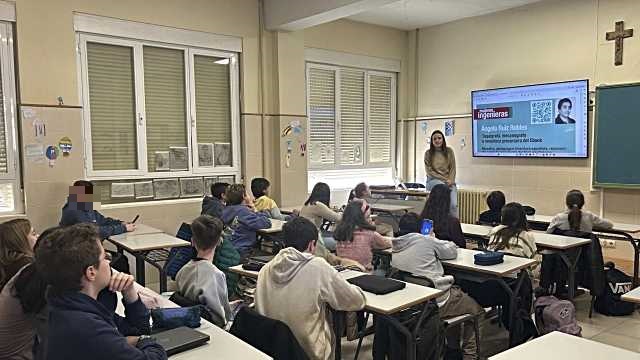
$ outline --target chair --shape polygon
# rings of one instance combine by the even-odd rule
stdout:
[[[229,332],[254,347],[275,359],[295,359],[306,360],[308,357],[287,325],[281,321],[265,317],[249,307],[243,306],[238,312],[230,329]]]

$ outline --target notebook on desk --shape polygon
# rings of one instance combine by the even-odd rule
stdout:
[[[346,280],[350,283],[359,287],[364,291],[372,293],[378,295],[383,295],[406,288],[406,283],[399,281],[378,276],[372,275],[364,275],[356,277]]]
[[[157,343],[161,345],[169,356],[204,345],[210,340],[210,336],[201,332],[192,329],[187,327],[179,327],[177,328],[156,333],[153,336]]]

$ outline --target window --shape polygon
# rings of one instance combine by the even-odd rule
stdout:
[[[88,177],[99,181],[204,176],[240,176],[240,144],[234,140],[239,138],[239,102],[237,54],[183,46],[84,34],[80,33],[79,38],[87,158],[85,166]]]
[[[355,68],[307,63],[307,102],[309,121],[309,186],[312,188],[318,178],[332,179],[330,186],[342,188],[349,187],[355,176],[359,182],[363,177],[357,176],[364,168],[383,183],[392,181],[391,169],[393,164],[392,150],[395,142],[396,92],[395,73],[374,71]]]
[[[13,42],[12,25],[6,22],[0,22],[0,213],[18,213],[23,211],[18,162],[18,149],[16,131],[16,106],[14,70]]]

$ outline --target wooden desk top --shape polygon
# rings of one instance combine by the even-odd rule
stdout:
[[[628,233],[636,233],[640,232],[640,225],[635,224],[621,223],[617,222],[613,222],[613,230],[620,231]],[[553,216],[543,215],[535,215],[531,216],[527,216],[527,219],[532,222],[535,222],[545,224],[549,224],[553,218]]]
[[[381,203],[377,203],[375,204],[370,204],[371,209],[375,211],[392,212],[406,211],[414,209],[414,205],[407,205],[391,204]]]
[[[186,241],[164,233],[155,233],[136,235],[133,233],[129,233],[124,239],[120,238],[108,238],[111,242],[125,249],[130,252],[136,252],[145,251],[168,248],[190,246],[190,242]]]
[[[394,195],[401,195],[412,196],[427,197],[429,193],[426,189],[421,190],[413,189],[403,190],[405,189],[370,189],[371,194]]]
[[[561,250],[565,250],[589,244],[592,240],[586,239],[560,235],[548,234],[544,232],[532,231],[537,246],[541,248]],[[464,234],[487,238],[493,227],[483,225],[467,224],[463,223],[461,226]]]
[[[468,249],[458,249],[458,255],[456,259],[452,260],[443,260],[442,263],[445,268],[447,267],[486,274],[501,277],[505,277],[532,266],[536,264],[537,260],[517,257],[504,254],[504,262],[496,265],[484,266],[474,264],[474,255],[481,252]]]
[[[626,293],[621,296],[621,299],[624,301],[640,304],[640,287],[638,287]]]
[[[110,237],[113,240],[123,240],[129,236],[135,235],[152,234],[163,233],[163,231],[144,224],[136,224],[136,228],[134,232],[129,232],[117,235],[114,235]]]
[[[274,219],[270,219],[271,223],[271,227],[267,229],[265,229],[257,230],[258,233],[263,234],[271,234],[281,232],[283,225],[287,222],[285,221]]]
[[[575,360],[600,360],[605,359],[628,360],[636,360],[640,359],[640,354],[636,353],[609,345],[559,332],[553,332],[498,354],[489,358],[491,360],[529,360],[552,359]]]
[[[366,309],[381,314],[392,314],[406,309],[412,306],[422,303],[440,296],[443,292],[439,290],[414,284],[408,283],[404,289],[383,295],[378,295],[364,291],[366,302]],[[259,272],[242,269],[241,265],[228,268],[230,271],[240,275],[252,278],[257,279]],[[339,273],[345,280],[353,277],[364,275],[365,273],[349,270],[345,270]]]

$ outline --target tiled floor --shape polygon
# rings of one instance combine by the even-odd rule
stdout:
[[[582,337],[640,353],[640,309],[631,315],[623,317],[608,317],[594,312],[593,316],[590,320],[588,316],[590,301],[588,294],[576,298],[576,306],[578,322],[582,329]],[[481,348],[483,358],[494,355],[507,349],[508,334],[502,329],[486,321],[483,325],[482,344]],[[372,346],[373,336],[369,336],[364,340],[359,359],[367,360],[372,358]],[[355,352],[357,341],[343,341],[343,359],[353,359]]]

